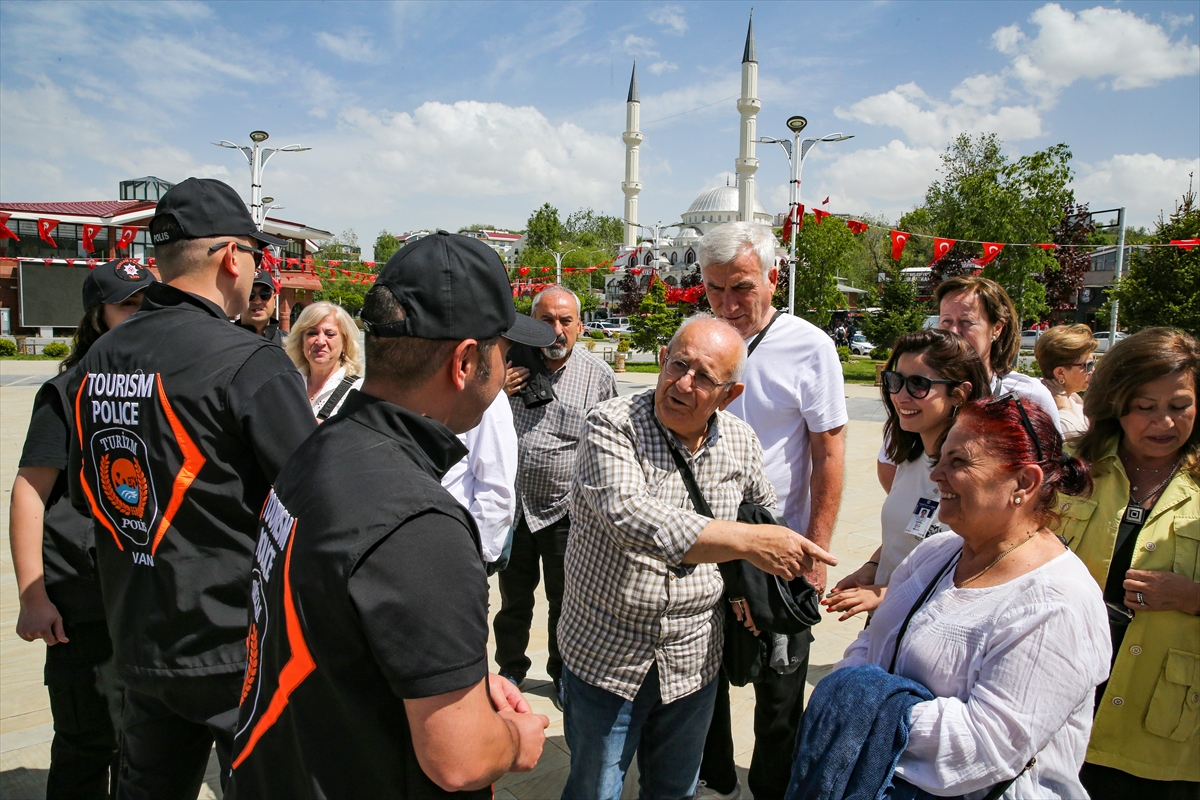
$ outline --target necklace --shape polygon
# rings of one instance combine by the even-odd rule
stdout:
[[[1170,471],[1164,479],[1156,486],[1146,493],[1138,500],[1134,495],[1138,488],[1137,486],[1131,486],[1130,497],[1130,506],[1135,507],[1140,510],[1144,508],[1143,504],[1150,498],[1158,494],[1170,481],[1173,477],[1178,467],[1179,461],[1177,460],[1172,466]]]
[[[978,579],[994,567],[1009,554],[1024,544],[1032,540],[1039,533],[1040,529],[1034,529],[1026,538],[1011,546],[1005,550],[985,568],[968,579],[958,583],[958,588],[962,588]]]
[[[1128,475],[1129,470],[1138,473],[1145,473],[1146,478],[1152,478],[1162,473],[1167,467],[1165,466],[1157,468],[1140,467],[1130,464],[1125,456],[1121,455],[1121,460],[1126,469]],[[1131,481],[1131,492],[1139,491],[1140,485],[1132,485],[1132,478]],[[1171,467],[1172,473],[1178,464],[1178,460]]]

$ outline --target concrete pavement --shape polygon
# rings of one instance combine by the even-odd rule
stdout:
[[[42,682],[45,645],[21,641],[14,632],[19,606],[8,541],[9,498],[34,396],[41,383],[56,372],[55,362],[0,360],[0,536],[0,797],[12,800],[43,797],[53,731],[47,694]],[[884,416],[876,387],[848,385],[845,390],[850,417],[844,498],[833,538],[833,549],[841,564],[829,570],[830,585],[862,564],[879,544],[879,514],[884,495],[875,478],[875,460],[881,439]],[[540,588],[529,652],[534,663],[524,688],[534,710],[551,718],[546,749],[535,772],[506,776],[496,783],[497,800],[548,800],[559,797],[570,762],[563,734],[562,717],[549,700],[550,683],[545,670],[546,647],[545,600]],[[861,617],[840,624],[831,616],[815,628],[810,660],[809,690],[836,662],[847,645],[863,628]],[[734,688],[731,694],[736,760],[744,783],[752,749],[753,692],[750,687]],[[653,374],[627,373],[616,376],[620,393],[629,394],[653,386],[658,377]],[[211,760],[200,798],[220,798],[215,755]],[[491,578],[491,611],[500,608],[496,577]],[[637,797],[635,773],[627,783],[624,797]],[[743,798],[752,796],[744,787]]]

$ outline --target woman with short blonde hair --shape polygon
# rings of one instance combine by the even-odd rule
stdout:
[[[1057,406],[1064,437],[1068,440],[1077,439],[1087,431],[1088,425],[1080,392],[1087,389],[1095,363],[1093,355],[1098,345],[1089,327],[1085,323],[1051,328],[1038,338],[1035,348],[1035,357],[1043,375],[1042,382],[1054,399]]]
[[[323,301],[313,303],[303,310],[285,342],[285,350],[306,379],[308,394],[314,415],[322,422],[338,410],[349,390],[361,385],[363,371],[361,349],[354,320],[345,310],[336,304]]]

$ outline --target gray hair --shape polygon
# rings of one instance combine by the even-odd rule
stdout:
[[[748,358],[748,349],[740,334],[731,324],[724,320],[705,313],[696,313],[684,320],[671,339],[667,347],[668,353],[672,351],[685,329],[697,322],[708,321],[727,327],[735,336],[740,345],[738,360],[729,379],[732,382],[739,382],[743,376]],[[726,391],[730,387],[726,386]]]
[[[739,221],[722,224],[703,236],[700,242],[699,263],[702,270],[709,265],[719,265],[732,263],[747,250],[754,250],[761,264],[763,280],[767,280],[770,270],[776,265],[776,240],[772,229],[757,223]]]
[[[530,315],[535,316],[539,301],[544,296],[560,293],[568,295],[575,301],[577,317],[581,317],[581,301],[576,293],[560,285],[551,285],[535,295],[532,302]]]

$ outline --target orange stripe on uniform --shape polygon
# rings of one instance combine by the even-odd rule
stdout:
[[[162,384],[161,373],[156,378],[157,390],[161,405],[184,459],[182,465],[173,482],[171,497],[155,534],[151,549],[152,556],[169,527],[191,484],[207,461],[193,441],[172,409]]]
[[[251,753],[257,742],[278,719],[288,704],[290,696],[315,669],[315,663],[307,646],[296,610],[290,582],[290,562],[297,524],[293,522],[286,553],[283,578],[285,628],[291,655],[280,673],[277,687],[265,712],[255,725],[244,748],[231,765],[235,770]]]
[[[99,521],[112,535],[118,549],[123,551],[123,547],[115,530],[104,513],[99,507],[87,483],[84,469],[81,466],[80,477],[80,484],[85,494],[92,512],[93,519]],[[80,406],[83,393],[89,373],[85,373],[84,378],[79,388],[75,401],[75,422],[82,455],[83,447],[83,436],[81,424],[81,415]]]

